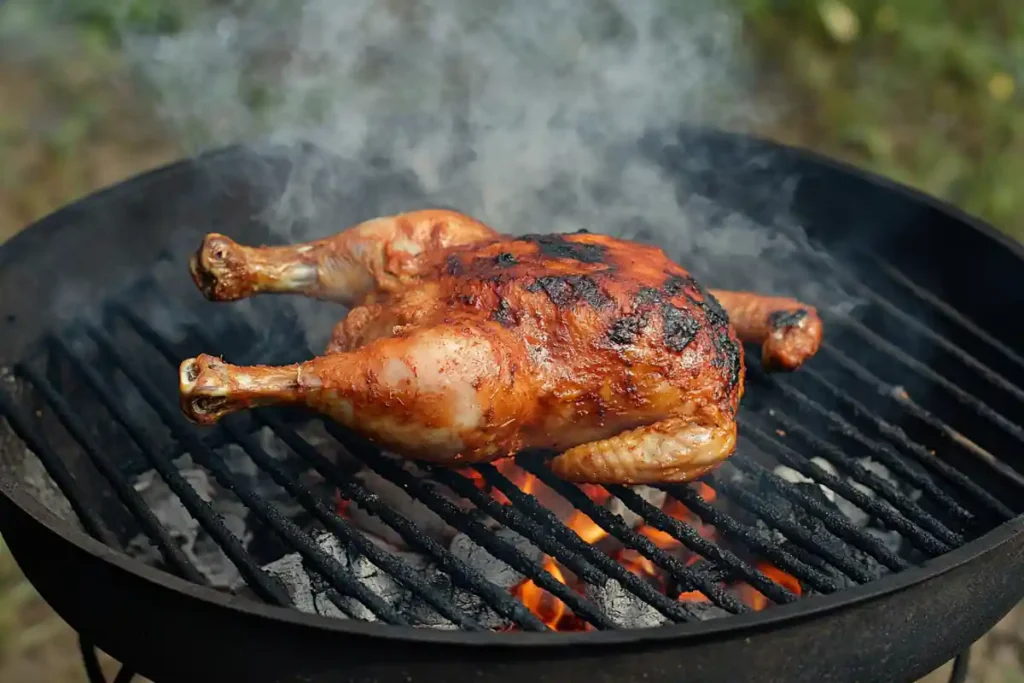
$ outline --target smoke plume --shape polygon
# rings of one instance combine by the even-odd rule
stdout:
[[[742,130],[763,123],[768,114],[748,96],[752,69],[742,50],[739,21],[726,2],[656,0],[561,0],[543,3],[499,2],[492,0],[313,0],[293,1],[257,0],[208,11],[171,36],[124,36],[130,61],[158,99],[160,113],[192,150],[238,141],[288,156],[293,168],[286,188],[266,217],[275,233],[292,242],[333,233],[356,219],[429,205],[454,207],[509,233],[588,230],[657,241],[687,266],[699,259],[717,277],[712,286],[736,285],[778,289],[787,271],[762,263],[765,252],[793,249],[792,237],[759,228],[738,215],[723,215],[701,199],[680,201],[675,182],[639,151],[638,139],[670,135],[680,123],[707,123]],[[416,189],[368,199],[346,215],[324,210],[368,175],[406,173]],[[693,148],[689,163],[713,163]],[[778,192],[786,192],[786,179],[780,178]]]

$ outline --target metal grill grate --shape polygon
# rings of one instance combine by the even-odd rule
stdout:
[[[623,625],[595,599],[567,585],[548,564],[502,536],[485,519],[517,533],[589,586],[613,582],[670,623],[707,619],[707,605],[676,597],[697,590],[722,613],[740,614],[752,609],[732,588],[744,583],[775,604],[797,601],[799,593],[767,566],[798,580],[802,594],[827,594],[897,572],[960,546],[1016,514],[1010,505],[1024,478],[990,453],[1004,442],[976,443],[963,433],[979,423],[1014,441],[1024,441],[1024,430],[977,397],[998,393],[1011,401],[1024,401],[1024,391],[960,346],[905,312],[926,305],[956,326],[957,334],[1024,370],[1024,361],[885,263],[873,267],[891,295],[883,296],[824,255],[827,261],[838,283],[870,301],[866,316],[827,318],[828,341],[809,367],[786,377],[766,375],[751,361],[737,454],[702,482],[717,494],[713,501],[696,485],[660,487],[716,534],[712,539],[625,486],[605,488],[625,509],[693,553],[686,563],[604,504],[599,487],[581,487],[557,480],[533,454],[522,455],[516,463],[611,537],[665,573],[673,591],[663,591],[582,537],[548,506],[494,465],[477,465],[475,478],[444,468],[417,473],[333,424],[324,423],[326,432],[363,467],[397,485],[443,521],[558,600],[582,622],[600,630]],[[131,296],[41,342],[38,352],[12,370],[23,392],[18,400],[0,390],[0,412],[61,488],[86,531],[113,547],[137,554],[125,539],[142,532],[159,552],[162,567],[198,584],[209,582],[132,483],[145,469],[154,469],[198,526],[213,540],[257,598],[278,605],[291,605],[290,594],[174,462],[186,453],[247,509],[271,539],[267,557],[296,551],[323,587],[326,598],[346,617],[406,625],[436,625],[438,618],[464,631],[490,628],[464,605],[468,595],[512,626],[537,632],[549,627],[508,589],[495,583],[365,486],[350,463],[331,460],[302,431],[304,417],[279,409],[226,418],[216,429],[201,432],[180,416],[172,383],[179,360],[201,351],[254,362],[286,362],[297,358],[257,357],[267,345],[219,343],[260,337],[225,305],[216,312],[229,321],[212,334],[183,305],[149,278],[127,289]],[[439,570],[434,577],[373,540],[298,474],[315,470],[339,495],[376,517]],[[403,609],[374,591],[317,541],[310,529],[322,529],[387,574],[431,611]],[[236,444],[302,513],[288,512],[229,468],[217,452],[227,444]],[[904,349],[910,344],[937,350],[974,374],[974,387],[947,380],[946,366],[925,364]],[[902,539],[896,548],[840,512],[834,497],[847,501]],[[290,456],[279,457],[256,432],[268,428]],[[270,345],[308,356],[299,335]],[[298,330],[299,323],[280,314],[266,324],[277,330]],[[919,400],[881,377],[927,389]],[[184,328],[162,329],[167,315],[191,321]],[[948,422],[947,405],[955,405],[967,428]],[[445,489],[470,502],[470,511],[456,505]]]

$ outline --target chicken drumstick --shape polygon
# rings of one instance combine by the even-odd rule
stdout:
[[[234,366],[206,354],[183,362],[179,371],[182,411],[196,423],[211,424],[227,413],[261,405],[298,404],[316,410],[407,457],[456,466],[498,459],[528,447],[565,451],[550,462],[556,475],[577,482],[633,484],[691,480],[733,453],[736,436],[735,416],[743,390],[745,369],[739,339],[761,343],[766,368],[791,370],[817,351],[822,325],[814,309],[792,300],[729,292],[710,293],[656,247],[592,234],[503,236],[476,220],[455,212],[428,210],[371,220],[315,243],[281,247],[244,247],[217,233],[208,236],[190,264],[193,277],[207,298],[224,302],[264,292],[292,293],[338,301],[353,308],[336,327],[327,354],[290,367]]]

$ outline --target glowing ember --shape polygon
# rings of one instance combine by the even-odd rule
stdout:
[[[566,526],[577,533],[582,540],[588,544],[592,544],[596,543],[607,536],[608,532],[598,525],[589,517],[577,509],[566,522]]]
[[[688,591],[680,594],[677,599],[681,602],[711,602],[701,591]]]
[[[779,584],[791,592],[798,596],[802,594],[802,590],[799,581],[794,577],[786,573],[767,562],[759,562],[756,567],[771,580]],[[767,607],[769,600],[761,593],[749,586],[746,586],[745,597],[748,604],[756,611],[761,611]]]
[[[530,580],[520,584],[513,589],[512,594],[517,598],[535,615],[549,627],[556,630],[569,630],[560,627],[560,623],[566,614],[566,607],[560,600],[538,587],[531,579]],[[565,578],[558,565],[551,557],[546,556],[543,565],[544,569],[560,582],[566,584]]]
[[[351,503],[348,499],[344,498],[338,490],[335,490],[335,511],[338,516],[344,519],[350,519],[348,509]]]

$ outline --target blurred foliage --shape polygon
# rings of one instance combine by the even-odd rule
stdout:
[[[730,0],[743,16],[747,42],[756,56],[762,97],[776,106],[782,115],[767,127],[767,135],[835,155],[950,200],[1017,235],[1024,235],[1024,193],[1014,191],[1024,175],[1024,114],[1020,84],[1024,74],[1024,3],[1012,0]],[[116,68],[121,36],[175,32],[199,11],[245,4],[242,0],[12,0],[0,12],[0,58],[4,40],[47,30],[56,18],[74,34],[61,43],[64,49],[47,50],[41,61],[51,66],[52,82],[64,82],[73,74],[91,73],[100,82]],[[44,139],[51,157],[66,158],[110,116],[110,105],[101,97],[82,97],[82,82],[72,82],[65,95],[49,92],[50,101],[66,102],[57,121],[49,120],[30,131]],[[0,153],[19,128],[0,102]],[[0,171],[0,182],[10,181],[10,167]],[[76,59],[68,64],[72,44]],[[258,103],[260,92],[256,86],[253,102]]]
[[[1024,236],[1024,193],[1019,191],[1024,173],[1024,110],[1020,85],[1024,76],[1024,4],[1016,0],[965,0],[953,3],[928,0],[736,0],[744,15],[759,62],[789,99],[778,136],[849,160],[949,200],[1019,236]]]

